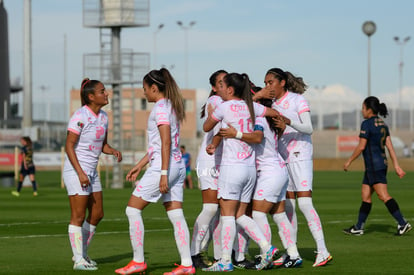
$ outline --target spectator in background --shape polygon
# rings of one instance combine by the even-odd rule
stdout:
[[[410,150],[408,146],[406,145],[404,145],[403,152],[404,157],[409,158],[410,156]]]
[[[37,190],[37,186],[35,178],[35,166],[33,162],[33,148],[31,138],[28,136],[23,136],[20,140],[22,146],[21,151],[22,159],[17,191],[12,191],[12,195],[19,197],[21,189],[23,185],[24,178],[28,175],[33,187],[33,196],[38,196]]]
[[[185,145],[181,145],[180,148],[181,154],[182,152],[182,157],[185,163],[186,171],[186,178],[183,187],[186,188],[188,184],[188,187],[189,189],[193,189],[193,184],[191,172],[191,157],[190,153],[186,152],[186,150]]]
[[[414,157],[414,138],[411,144],[411,152],[413,157]]]

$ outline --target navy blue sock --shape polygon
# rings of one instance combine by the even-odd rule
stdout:
[[[398,224],[402,226],[406,224],[406,220],[404,219],[402,214],[396,201],[392,198],[385,203],[385,204],[392,216],[397,220]]]
[[[33,181],[32,182],[33,191],[36,192],[37,190],[37,185],[35,180]]]
[[[358,221],[356,225],[354,226],[358,229],[363,229],[365,223],[371,210],[372,204],[373,203],[368,203],[363,201],[360,208],[358,217]]]
[[[17,192],[20,192],[23,184],[23,182],[21,181],[18,182]]]

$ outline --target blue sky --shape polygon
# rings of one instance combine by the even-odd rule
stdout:
[[[150,0],[150,27],[124,29],[121,33],[121,47],[135,51],[153,53],[154,46],[153,37],[158,25],[162,23],[166,26],[157,33],[157,69],[163,65],[170,68],[180,87],[185,88],[184,32],[175,22],[179,20],[186,24],[192,21],[197,21],[189,32],[189,88],[209,89],[208,77],[217,69],[247,73],[256,85],[262,85],[265,72],[271,67],[279,67],[302,77],[309,86],[309,94],[316,86],[342,90],[342,96],[367,96],[367,58],[368,38],[362,31],[362,23],[370,19],[377,24],[377,31],[371,38],[371,94],[381,97],[391,97],[399,90],[399,76],[400,48],[392,37],[413,37],[404,47],[404,90],[412,92],[414,85],[414,1],[408,0],[380,1],[376,0],[355,0],[341,1],[319,0],[249,0],[210,0],[206,1],[184,0]],[[67,89],[78,88],[83,77],[82,54],[99,52],[99,29],[82,27],[82,0],[32,0],[33,80],[34,101],[40,101],[41,85],[48,87],[45,93],[56,101],[63,100],[63,61],[64,35],[67,35]],[[23,77],[23,0],[3,0],[9,20],[10,78]]]

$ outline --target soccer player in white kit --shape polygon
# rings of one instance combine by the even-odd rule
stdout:
[[[203,130],[207,132],[212,130],[217,123],[221,121],[223,127],[230,125],[238,130],[236,138],[223,139],[223,150],[218,181],[218,196],[221,214],[220,220],[222,225],[221,234],[221,238],[222,256],[220,260],[207,268],[203,268],[203,271],[219,271],[224,272],[233,270],[233,266],[231,257],[232,249],[236,233],[236,222],[242,227],[252,240],[258,244],[261,250],[261,262],[256,266],[259,270],[265,268],[271,263],[273,256],[277,251],[267,240],[254,221],[246,215],[246,209],[251,199],[256,178],[255,155],[254,151],[251,145],[240,140],[242,136],[242,132],[252,132],[255,118],[259,116],[276,116],[278,113],[274,110],[252,102],[250,91],[250,82],[248,76],[244,74],[231,73],[224,77],[224,91],[222,95],[224,102],[215,109],[208,117],[203,126]]]
[[[124,267],[114,270],[119,274],[129,274],[143,272],[148,268],[144,258],[144,225],[141,212],[151,203],[155,203],[161,198],[169,219],[173,226],[176,243],[181,259],[181,264],[171,272],[163,273],[168,275],[195,274],[190,252],[190,233],[182,210],[183,194],[183,186],[186,173],[179,146],[180,140],[180,123],[185,119],[184,102],[181,93],[175,81],[167,69],[163,68],[159,70],[153,70],[144,76],[143,81],[144,94],[149,102],[155,102],[149,117],[147,129],[148,135],[148,153],[128,172],[126,180],[135,181],[140,172],[149,162],[149,166],[136,186],[129,200],[126,212],[129,222],[130,239],[133,251],[133,259]]]
[[[207,145],[211,143],[213,137],[219,130],[221,124],[217,124],[213,130],[205,133],[198,153],[196,164],[196,170],[200,188],[202,192],[203,207],[194,224],[191,246],[191,252],[193,263],[196,268],[203,268],[208,267],[209,263],[206,258],[208,249],[209,242],[212,237],[213,230],[217,228],[218,224],[218,215],[217,182],[219,170],[219,166],[221,161],[222,144],[216,149],[214,155],[209,155],[206,151]],[[209,108],[217,108],[223,101],[220,95],[223,89],[223,78],[228,73],[224,70],[218,70],[211,75],[209,79],[212,89],[206,103],[202,108],[201,114],[201,118],[204,118]],[[219,233],[219,228],[214,235],[214,258],[218,260],[221,256],[221,248],[218,237]]]
[[[274,98],[273,108],[280,112],[287,126],[279,140],[278,145],[279,151],[284,160],[286,161],[289,174],[289,183],[286,198],[286,211],[294,229],[293,235],[296,237],[297,233],[297,219],[295,210],[297,198],[299,208],[306,218],[309,228],[317,246],[317,255],[313,267],[325,265],[333,259],[326,246],[321,221],[313,205],[312,200],[313,162],[313,148],[311,137],[313,130],[308,102],[302,95],[306,89],[306,85],[301,78],[293,76],[290,72],[286,72],[278,68],[273,68],[267,71],[265,78],[266,87],[261,91],[255,94],[255,98],[259,98],[263,96],[267,98]]]
[[[102,186],[96,168],[98,164],[99,157],[101,153],[114,155],[118,162],[122,160],[122,154],[107,143],[108,123],[108,116],[101,108],[108,104],[108,94],[103,84],[99,81],[86,78],[82,82],[80,92],[82,107],[74,112],[68,124],[66,144],[65,146],[66,154],[64,165],[63,178],[68,194],[71,211],[71,217],[68,232],[73,255],[74,264],[73,270],[97,270],[96,262],[89,258],[87,251],[98,224],[103,217],[103,209]],[[88,216],[85,220],[86,210],[88,210]]]
[[[283,262],[274,262],[273,265],[284,267],[297,267],[301,265],[302,261],[299,255],[296,244],[296,240],[292,234],[293,228],[285,212],[285,200],[288,183],[288,174],[286,166],[278,151],[278,136],[281,136],[286,126],[285,124],[281,124],[284,118],[280,117],[274,118],[278,121],[277,125],[271,118],[256,117],[256,124],[253,133],[243,133],[242,140],[249,143],[255,143],[256,161],[257,176],[255,189],[253,194],[252,213],[253,218],[269,242],[272,240],[272,233],[267,218],[268,213],[271,215],[279,230],[278,232],[284,247],[287,251],[287,256]],[[220,136],[227,138],[235,138],[236,132],[234,127],[220,129]],[[263,99],[259,102],[267,107],[271,107],[272,103],[272,99]],[[252,87],[252,92],[261,90],[261,87]],[[275,127],[280,124],[281,128]],[[259,139],[262,142],[258,143]]]

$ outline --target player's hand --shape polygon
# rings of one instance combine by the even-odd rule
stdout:
[[[81,187],[83,188],[87,188],[90,184],[89,178],[86,174],[86,173],[82,171],[82,173],[78,174],[79,179]]]
[[[228,128],[220,128],[219,135],[225,138],[235,138],[235,137],[237,133],[237,131],[233,126],[229,125],[228,124]]]
[[[165,194],[169,192],[168,181],[168,175],[161,175],[159,187],[160,188],[160,192],[163,194]]]
[[[133,167],[128,173],[126,177],[126,180],[131,181],[135,181],[139,174],[142,168],[139,166],[137,165]]]
[[[121,162],[122,160],[122,154],[121,152],[117,150],[113,150],[112,155],[114,155],[114,156],[117,160],[117,162]]]
[[[344,171],[347,172],[349,167],[351,163],[348,161],[346,162],[345,163],[343,166]]]
[[[397,166],[398,167],[395,167],[396,174],[400,177],[398,178],[402,178],[404,177],[406,173],[403,171],[401,167]]]
[[[213,155],[215,151],[216,147],[214,146],[216,145],[211,144],[207,145],[206,150],[206,151],[209,155]]]

